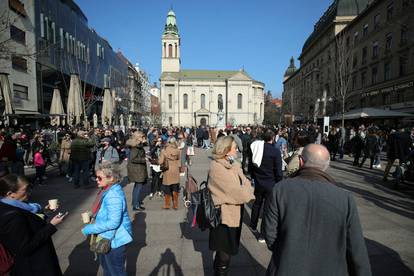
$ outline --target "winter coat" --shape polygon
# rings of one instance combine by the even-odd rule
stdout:
[[[95,170],[101,163],[106,162],[115,163],[119,161],[119,156],[118,152],[114,147],[110,146],[105,150],[103,147],[99,148],[99,149],[97,152],[95,163]]]
[[[239,163],[230,164],[226,159],[219,159],[211,161],[210,166],[208,182],[208,189],[210,190],[214,204],[221,207],[221,223],[231,227],[240,227],[240,206],[255,199],[254,193],[254,189],[249,180],[244,175]]]
[[[94,141],[84,138],[80,137],[77,137],[72,141],[71,146],[71,159],[74,163],[75,162],[90,160],[91,158],[91,148],[95,145]]]
[[[180,160],[180,150],[177,149],[177,147],[170,144],[167,144],[165,148],[161,150],[160,156],[159,159],[159,165],[163,164],[165,160],[168,160],[168,165],[169,169],[168,170],[163,172],[163,185],[168,185],[179,184],[180,182],[180,171],[179,171],[181,163]]]
[[[263,154],[262,161],[260,167],[255,167],[253,164],[252,175],[255,182],[256,187],[269,191],[271,190],[276,183],[283,179],[282,164],[282,159],[280,150],[272,145],[268,143],[264,143]]]
[[[71,142],[73,141],[69,140],[63,139],[61,143],[60,160],[60,161],[65,162],[69,162],[71,151]]]
[[[373,156],[378,153],[379,153],[379,144],[378,137],[375,135],[371,135],[371,134],[367,136],[365,140],[364,153],[365,156]]]
[[[94,223],[86,225],[81,231],[85,235],[98,234],[98,236],[111,240],[111,248],[118,248],[133,241],[132,234],[132,224],[128,215],[126,198],[122,188],[119,184],[115,184],[103,193],[102,199],[102,203],[98,212]]]
[[[328,139],[328,148],[330,152],[334,152],[338,151],[339,145],[340,135],[339,133],[335,133],[329,132]]]
[[[37,167],[43,167],[45,164],[45,160],[43,158],[42,153],[38,152],[36,152],[34,156],[34,166]]]
[[[266,275],[296,275],[341,276],[352,275],[371,276],[370,264],[355,202],[350,193],[332,184],[333,180],[325,173],[317,169],[305,168],[299,171],[297,177],[284,180],[278,183],[274,188],[265,205],[262,224],[263,234],[268,247],[273,253]]]
[[[148,176],[147,167],[147,163],[145,157],[145,151],[142,143],[137,143],[135,139],[129,139],[126,143],[130,150],[130,155],[128,159],[127,169],[128,171],[128,177],[130,182],[146,183]]]
[[[57,231],[56,227],[31,212],[6,204],[0,202],[0,242],[14,257],[14,265],[10,275],[29,276],[36,275],[53,276],[62,275],[58,259],[51,237]]]

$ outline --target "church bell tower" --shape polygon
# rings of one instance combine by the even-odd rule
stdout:
[[[164,30],[162,37],[162,56],[161,73],[166,72],[180,72],[180,62],[181,64],[180,55],[180,37],[178,32],[178,28],[176,22],[176,17],[174,11],[170,10],[168,13]]]

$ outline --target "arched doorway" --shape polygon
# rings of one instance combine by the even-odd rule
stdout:
[[[203,116],[200,120],[200,125],[202,126],[206,126],[207,124],[206,118],[204,117]]]

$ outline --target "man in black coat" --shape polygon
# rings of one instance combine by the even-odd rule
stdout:
[[[325,171],[329,166],[329,153],[323,145],[310,144],[303,149],[302,156],[302,167],[295,178],[287,179],[280,182],[274,187],[271,195],[266,203],[263,215],[263,224],[264,236],[268,247],[273,253],[266,275],[293,275],[297,276],[306,275],[330,276],[335,275],[353,275],[370,276],[371,272],[369,260],[355,202],[351,194],[335,186],[334,181]]]
[[[255,189],[254,193],[255,195],[255,200],[252,209],[250,227],[253,232],[257,235],[257,226],[261,207],[270,195],[273,188],[277,182],[281,181],[283,177],[281,151],[272,145],[276,133],[268,129],[263,136],[264,143],[263,150],[263,155],[261,163],[259,167],[253,165],[252,173],[252,177],[254,181]],[[263,237],[259,236],[258,241],[264,243]]]

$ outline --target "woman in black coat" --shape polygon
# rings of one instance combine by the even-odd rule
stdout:
[[[0,180],[0,241],[3,246],[14,258],[14,263],[10,272],[10,276],[17,275],[36,275],[49,276],[62,275],[55,249],[51,237],[57,230],[55,226],[63,220],[64,216],[56,216],[52,218],[50,222],[46,222],[43,218],[41,214],[37,213],[39,211],[35,204],[29,204],[25,202],[28,196],[28,182],[22,177],[13,174],[4,176]]]

